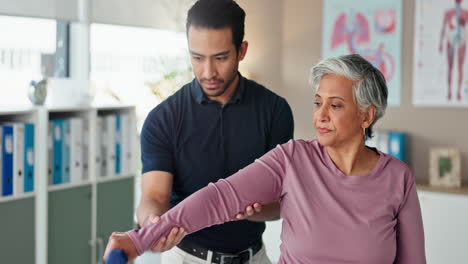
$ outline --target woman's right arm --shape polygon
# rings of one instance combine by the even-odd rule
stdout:
[[[191,233],[212,225],[219,224],[229,221],[236,214],[244,211],[245,207],[255,202],[262,204],[266,204],[281,198],[283,180],[285,175],[286,167],[290,162],[290,158],[287,149],[292,147],[294,141],[290,141],[289,143],[279,146],[272,150],[250,165],[228,178],[219,180],[217,183],[211,183],[206,187],[193,194],[162,216],[160,222],[141,229],[127,232],[137,250],[138,255],[152,248],[159,240],[162,236],[167,236],[172,227],[184,227],[188,233]]]

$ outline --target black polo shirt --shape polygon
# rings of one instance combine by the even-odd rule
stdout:
[[[165,171],[174,174],[171,208],[196,191],[221,178],[226,178],[249,164],[279,144],[285,143],[293,137],[293,119],[291,110],[286,100],[253,81],[240,76],[239,84],[232,99],[224,106],[207,98],[196,79],[184,86],[173,95],[153,109],[146,118],[141,134],[141,153],[143,173],[151,171]],[[259,240],[265,228],[265,223],[241,220],[210,227],[186,236],[185,240],[205,248],[226,253],[234,253],[245,249]]]

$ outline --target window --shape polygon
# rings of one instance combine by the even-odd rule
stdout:
[[[92,24],[90,36],[91,42],[91,71],[90,75],[95,91],[95,104],[106,104],[119,102],[131,104],[135,104],[137,108],[137,121],[139,129],[148,112],[183,85],[193,79],[188,54],[185,33],[145,28],[97,24]]]
[[[6,16],[0,16],[0,30],[1,34],[0,49],[0,106],[17,106],[30,105],[27,95],[28,87],[31,80],[39,80],[45,77],[53,75],[54,67],[54,60],[56,48],[56,21],[49,19],[41,19]]]

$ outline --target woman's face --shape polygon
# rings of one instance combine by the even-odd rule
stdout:
[[[366,122],[366,113],[361,112],[355,101],[353,94],[353,82],[342,76],[334,74],[328,74],[323,76],[321,80],[315,96],[313,118],[314,126],[316,130],[318,142],[324,146],[335,147],[343,147],[352,142],[363,140],[364,133],[363,128],[368,126],[368,122]]]

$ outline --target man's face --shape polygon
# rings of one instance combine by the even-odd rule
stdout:
[[[247,46],[243,43],[238,53],[232,41],[232,32],[231,28],[217,29],[212,29],[190,26],[188,33],[188,45],[194,74],[201,85],[204,92],[209,98],[221,97],[226,91],[235,89],[233,83],[237,76],[238,67],[245,54]]]

